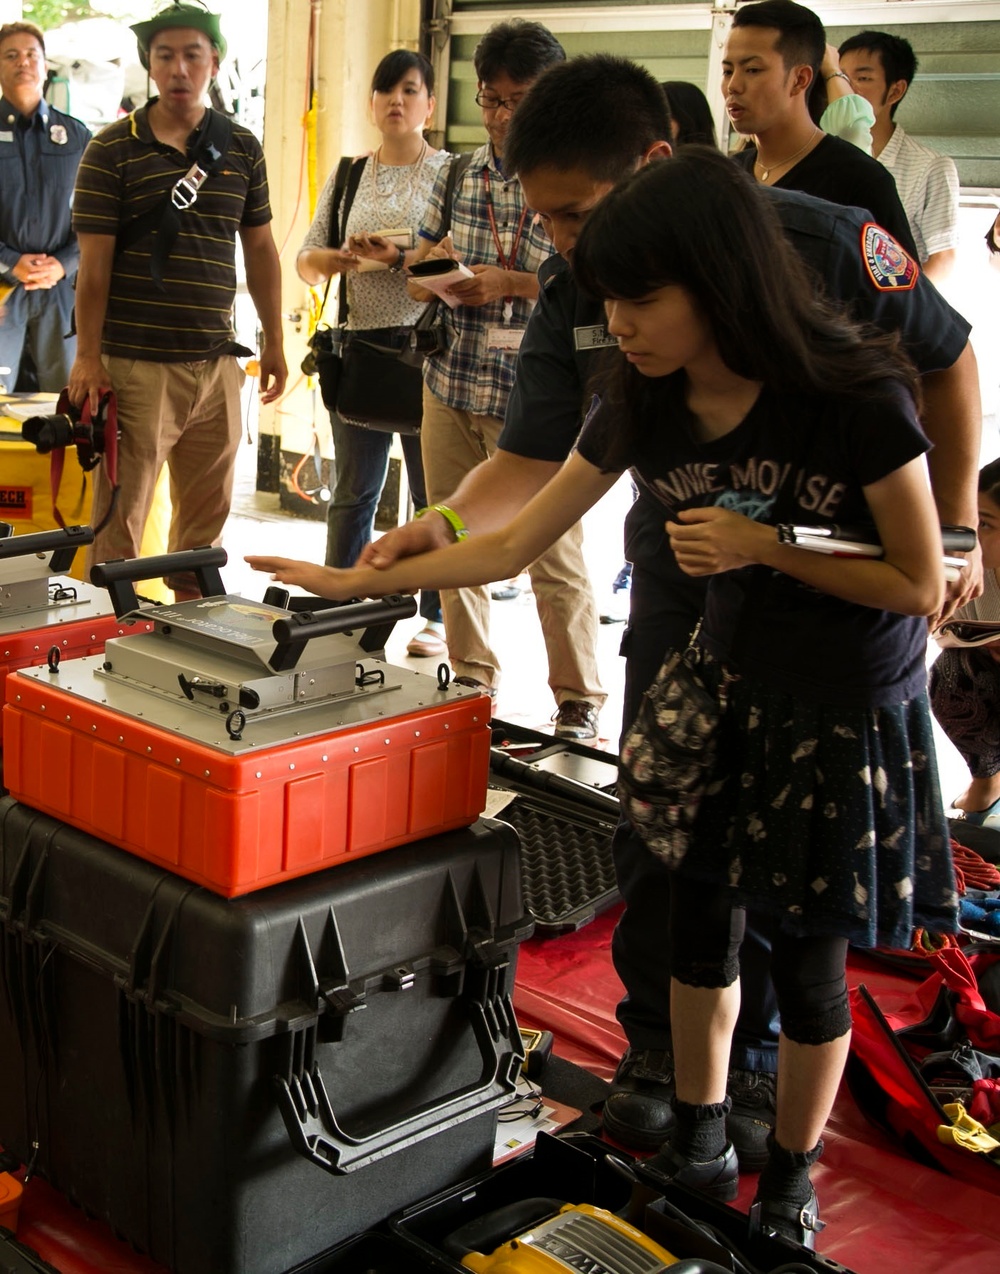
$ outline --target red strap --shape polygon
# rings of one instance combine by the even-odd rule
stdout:
[[[100,463],[104,463],[111,488],[111,497],[108,508],[101,522],[94,528],[96,532],[103,528],[111,512],[118,489],[117,474],[117,453],[118,431],[116,396],[111,390],[101,395],[98,413],[104,408],[104,448]],[[65,448],[59,447],[52,450],[50,460],[50,484],[53,516],[59,527],[66,530],[66,524],[57,503],[64,468]],[[57,414],[69,414],[72,408],[68,395],[68,390],[64,389],[60,395],[57,404]],[[85,425],[92,423],[89,395],[84,401],[80,412],[81,422]]]

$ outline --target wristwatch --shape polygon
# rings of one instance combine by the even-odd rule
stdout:
[[[391,273],[400,273],[404,269],[405,263],[405,250],[401,247],[397,247],[397,260],[392,264],[388,268]]]

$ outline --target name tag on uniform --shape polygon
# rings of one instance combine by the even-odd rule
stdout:
[[[618,345],[617,339],[609,334],[604,324],[574,328],[574,349],[579,352],[594,349],[614,347]]]
[[[487,341],[488,349],[506,352],[518,352],[525,329],[520,327],[504,326],[502,327],[492,327],[487,329]]]
[[[13,142],[14,138],[13,131],[5,130],[0,130],[0,142]]]

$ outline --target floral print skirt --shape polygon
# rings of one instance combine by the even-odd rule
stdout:
[[[677,870],[690,877],[733,885],[738,903],[774,916],[783,930],[794,935],[839,935],[860,946],[909,947],[915,927],[947,932],[956,930],[957,898],[948,831],[939,786],[927,695],[882,708],[855,708],[811,702],[756,682],[751,676],[731,683],[720,727],[718,752],[709,788],[696,820],[691,846]],[[720,677],[720,665],[706,658],[703,670],[707,681]]]

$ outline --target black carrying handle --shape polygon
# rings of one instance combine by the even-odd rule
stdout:
[[[509,993],[491,1004],[472,1001],[465,1004],[483,1064],[478,1083],[443,1097],[364,1138],[353,1137],[341,1127],[317,1063],[290,1077],[275,1076],[279,1107],[292,1145],[301,1155],[333,1175],[344,1175],[419,1142],[445,1128],[450,1128],[505,1105],[516,1093],[516,1077],[521,1065],[520,1038]]]
[[[134,582],[184,572],[194,572],[202,597],[222,596],[226,593],[218,568],[227,564],[228,556],[224,548],[208,546],[174,553],[135,559],[117,559],[94,566],[91,571],[91,583],[108,589],[116,617],[120,619],[139,609],[139,603],[133,586]]]
[[[349,603],[317,611],[300,611],[275,620],[271,630],[277,645],[268,663],[277,672],[289,671],[295,667],[308,641],[314,638],[349,632],[357,628],[366,629],[358,643],[365,652],[381,650],[397,621],[413,617],[417,612],[416,598],[408,595],[390,595],[382,599]]]
[[[78,548],[93,543],[95,536],[93,529],[86,525],[0,538],[0,560],[7,560],[22,556],[51,552],[50,569],[53,573],[62,574],[69,570]]]
[[[515,1201],[469,1221],[445,1236],[442,1245],[444,1252],[459,1261],[472,1252],[488,1256],[498,1248],[558,1214],[567,1203],[564,1199],[538,1196]]]
[[[509,778],[530,792],[553,793],[583,805],[617,822],[621,812],[620,805],[617,797],[576,779],[540,769],[529,761],[524,761],[510,755],[495,747],[490,748],[490,772]]]

